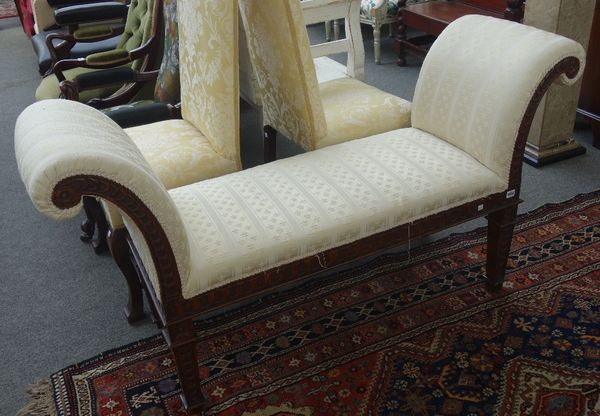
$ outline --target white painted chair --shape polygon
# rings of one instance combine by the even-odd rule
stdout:
[[[360,11],[360,23],[371,25],[373,29],[374,47],[374,56],[376,65],[381,63],[381,30],[384,25],[389,25],[389,37],[393,36],[393,25],[399,21],[399,0],[361,0]],[[340,30],[339,29],[339,21],[333,20],[326,22],[326,39],[329,41],[339,39]],[[430,0],[409,0],[405,3],[411,4],[419,2],[425,2]],[[333,30],[333,39],[331,34]]]

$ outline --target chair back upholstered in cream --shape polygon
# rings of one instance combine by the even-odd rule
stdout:
[[[65,100],[44,100],[29,106],[18,118],[15,129],[15,153],[20,174],[31,199],[40,212],[54,219],[65,219],[77,215],[81,208],[81,203],[70,209],[59,209],[53,200],[53,192],[56,185],[64,179],[79,175],[92,175],[106,178],[125,186],[149,208],[163,228],[171,244],[182,280],[188,275],[190,253],[187,235],[174,203],[163,185],[127,134],[114,122],[101,112],[78,102]]]
[[[240,9],[247,39],[249,52],[256,78],[257,93],[261,98],[264,124],[271,126],[288,137],[293,139],[306,150],[315,149],[315,142],[328,133],[320,97],[315,68],[301,8],[300,1],[264,0],[240,0]],[[275,30],[283,27],[286,30]]]
[[[423,64],[416,87],[412,111],[412,126],[428,132],[462,149],[508,182],[515,142],[520,124],[535,89],[546,74],[557,62],[569,56],[579,57],[583,65],[585,52],[577,42],[523,25],[483,16],[471,15],[457,20],[447,27],[434,43]],[[566,77],[562,77],[562,82],[571,83]]]
[[[239,72],[238,49],[238,9],[237,0],[223,0],[183,1],[179,0],[178,6],[180,42],[180,64],[182,116],[204,134],[219,155],[235,162],[241,169],[239,145]]]

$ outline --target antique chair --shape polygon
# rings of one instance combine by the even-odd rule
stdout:
[[[31,4],[35,25],[34,24],[35,33],[39,33],[60,26],[55,19],[55,12],[64,7],[76,6],[93,3],[110,2],[124,2],[127,0],[31,0]]]
[[[114,107],[103,108],[102,111],[123,128],[127,128],[178,117],[180,110],[176,107],[180,102],[179,51],[179,44],[177,18],[177,0],[163,0],[163,10],[164,30],[161,65],[157,71],[141,72],[128,67],[94,71],[90,73],[80,75],[74,79],[62,81],[59,86],[65,99],[79,101],[79,95],[81,90],[103,87],[110,84],[116,77],[123,82],[153,83],[154,88],[153,99],[140,100],[128,103],[127,98],[116,94],[111,97]]]
[[[55,219],[72,217],[80,211],[82,195],[103,197],[123,212],[133,260],[174,357],[186,408],[193,414],[200,414],[208,405],[197,363],[197,331],[203,332],[202,319],[223,309],[289,286],[290,282],[308,278],[311,274],[352,261],[468,220],[487,215],[489,227],[486,272],[489,290],[501,289],[519,200],[523,150],[534,113],[547,88],[555,79],[573,84],[582,72],[585,52],[577,42],[527,26],[487,17],[466,16],[449,25],[432,47],[423,64],[417,84],[412,114],[412,127],[344,143],[168,191],[128,135],[101,112],[76,102],[61,100],[37,102],[24,111],[17,121],[15,132],[16,157],[23,182],[37,210]],[[230,22],[237,17],[236,0],[180,1],[180,25],[198,28],[185,6],[218,4],[212,23]],[[239,0],[246,21],[263,12],[263,5],[289,4],[280,0]],[[208,80],[226,66],[199,65]],[[229,113],[207,119],[213,127],[232,118]],[[218,44],[219,51],[234,51],[235,38],[227,38],[228,45]],[[217,90],[207,89],[205,93],[221,98]],[[235,23],[226,28],[235,33]],[[289,113],[296,118],[308,116]]]
[[[93,1],[71,0],[59,0],[54,4],[57,8],[50,7],[47,0],[34,0],[33,6],[44,10],[48,9],[49,18],[43,18],[43,29],[37,29],[39,23],[36,23],[36,33],[31,38],[32,45],[38,60],[38,71],[43,75],[47,75],[55,62],[61,59],[72,58],[81,58],[94,53],[102,52],[116,48],[119,42],[128,11],[127,4],[122,0],[97,0]],[[48,47],[47,39],[48,35],[59,35],[52,38],[52,50]],[[64,41],[64,36],[73,41]],[[38,9],[38,13],[45,13]]]
[[[105,79],[114,79],[114,71],[118,71],[121,80],[131,82],[154,82],[154,100],[141,100],[106,108],[101,110],[122,128],[129,128],[171,119],[181,118],[179,62],[179,41],[177,19],[177,0],[163,0],[164,31],[163,56],[159,70],[146,73],[140,73],[129,68],[123,68],[103,70],[81,75],[72,81],[63,81],[60,86],[67,99],[78,101],[79,96],[80,82],[89,88],[97,88],[106,84]],[[107,250],[107,234],[110,228],[103,210],[96,198],[84,197],[84,204],[86,218],[81,225],[81,237],[82,241],[91,243],[95,252],[99,254]],[[156,157],[149,158],[151,164],[160,163]],[[187,166],[184,161],[183,166],[193,171],[199,167]],[[111,100],[116,103],[120,100],[114,95]],[[131,134],[135,138],[135,128]],[[195,180],[199,177],[191,175]],[[191,86],[185,85],[191,91]],[[171,124],[166,122],[165,127]]]
[[[76,39],[75,35],[55,34],[49,35],[46,40],[53,59],[52,73],[43,79],[36,92],[36,99],[40,100],[52,98],[58,98],[61,94],[59,83],[66,79],[73,80],[79,75],[102,69],[122,67],[129,67],[135,70],[144,72],[156,69],[160,64],[158,60],[161,54],[162,22],[162,0],[132,0],[129,9],[125,26],[116,49],[89,55],[84,58],[58,60],[58,53],[53,46],[53,39],[60,39],[65,41],[68,46],[91,37],[97,39],[95,35],[97,29],[93,29],[91,35],[86,32]],[[80,101],[87,102],[93,98],[97,98],[93,105],[99,108],[112,106],[113,102],[108,97],[117,90],[122,94],[126,94],[131,101],[140,91],[141,87],[139,83],[120,82],[118,77],[112,85],[101,88],[86,90],[81,93],[79,97]],[[105,27],[103,34],[108,37],[113,35],[112,27]]]
[[[411,4],[405,0],[399,0],[399,20],[395,46],[398,57],[397,64],[401,66],[406,66],[406,53],[411,52],[419,56],[425,56],[429,46],[448,24],[460,17],[471,14],[478,14],[515,21],[520,21],[523,16],[523,8],[524,0],[436,0]],[[407,39],[407,28],[413,29],[424,34]]]
[[[393,33],[393,27],[398,20],[398,6],[399,0],[361,0],[360,19],[361,23],[370,25],[373,29],[374,52],[375,64],[381,64],[381,28],[385,25],[389,25],[390,37]],[[334,33],[335,31],[335,21],[334,23]]]
[[[173,12],[177,13],[179,23],[181,103],[181,120],[167,120],[139,126],[123,130],[136,146],[165,188],[170,189],[240,170],[239,131],[238,34],[237,30],[238,20],[237,2],[218,0],[198,2],[194,0],[166,0],[166,11],[172,23],[177,23]],[[137,276],[128,264],[128,255],[123,218],[119,212],[112,204],[104,202],[101,209],[94,198],[88,197],[84,204],[88,217],[94,220],[103,218],[105,212],[108,223],[104,229],[101,220],[98,229],[100,243],[105,234],[112,256],[125,275],[130,289],[128,305],[125,310],[127,318],[131,323],[144,317],[142,296]],[[218,25],[203,24],[220,18]],[[179,13],[175,12],[178,3],[181,8]]]
[[[303,8],[310,7],[310,1],[299,2],[286,0],[279,3],[261,2],[256,6],[262,13],[242,14],[246,37],[246,44],[254,72],[256,95],[261,107],[265,129],[264,144],[264,161],[273,161],[276,155],[276,136],[279,131],[307,151],[338,143],[408,126],[410,122],[410,102],[366,84],[354,78],[348,77],[319,81],[312,56],[319,53],[312,53],[305,24],[314,22],[329,18],[321,13],[303,13]],[[318,47],[323,51],[342,45],[349,40],[341,40]],[[329,1],[348,7],[354,1]]]

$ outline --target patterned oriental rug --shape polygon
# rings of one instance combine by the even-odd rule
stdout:
[[[14,0],[0,0],[0,19],[9,18],[15,17],[18,16],[18,12],[14,2]]]
[[[484,289],[485,229],[447,238],[412,251],[409,261],[405,255],[386,255],[352,270],[322,278],[206,322],[200,353],[199,371],[206,380],[203,389],[211,404],[209,415],[234,416],[491,415],[526,415],[553,416],[600,415],[600,191],[559,204],[546,206],[520,217],[513,241],[507,280],[500,294],[492,295]],[[21,415],[126,415],[143,416],[184,415],[178,395],[179,387],[172,359],[161,335],[107,352],[53,374],[50,379],[32,387],[33,400]]]

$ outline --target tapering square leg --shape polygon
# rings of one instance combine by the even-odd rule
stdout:
[[[514,227],[516,222],[517,204],[511,206],[495,212],[488,215],[487,250],[487,257],[486,268],[487,280],[486,285],[492,291],[498,291],[502,286],[504,281],[507,262],[510,250]]]
[[[208,406],[208,402],[201,390],[201,381],[199,373],[196,350],[196,335],[193,326],[192,319],[178,323],[168,328],[169,339],[173,345],[170,346],[175,362],[180,383],[182,390],[181,399],[186,409],[190,415],[202,415]]]

